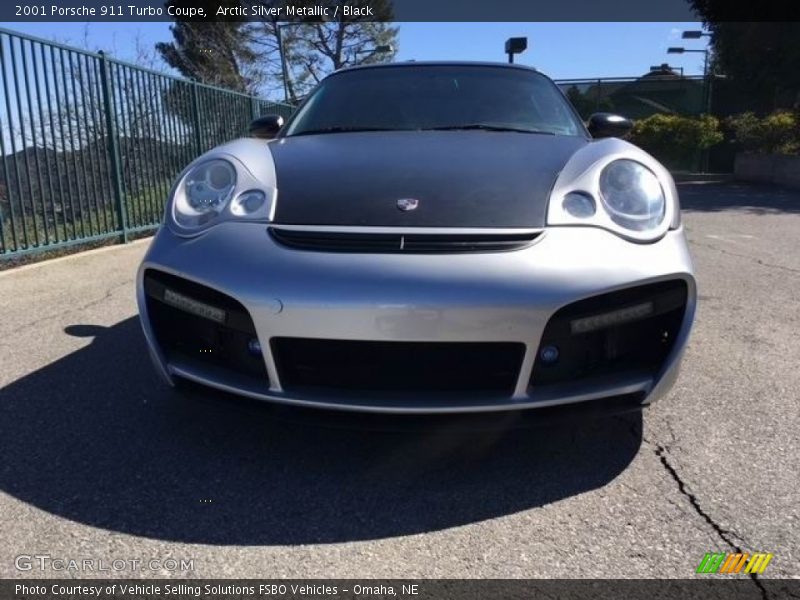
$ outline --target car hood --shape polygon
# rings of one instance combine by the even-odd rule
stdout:
[[[410,227],[541,227],[545,225],[548,197],[558,174],[572,154],[589,142],[583,137],[485,131],[391,132],[338,133],[281,138],[269,144],[275,167],[278,192],[275,223],[287,224]],[[419,201],[416,209],[404,212],[397,208],[397,200],[410,197]]]

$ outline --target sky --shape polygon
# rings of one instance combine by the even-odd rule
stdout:
[[[555,79],[638,76],[648,72],[651,66],[667,62],[674,67],[683,67],[685,75],[701,75],[703,70],[703,55],[698,53],[666,55],[668,46],[684,46],[688,48],[704,48],[707,40],[681,40],[681,30],[700,28],[698,23],[670,23],[666,22],[626,23],[439,23],[399,23],[399,49],[397,60],[426,60],[437,59],[505,61],[504,42],[509,37],[528,36],[528,50],[517,58],[517,62],[533,66]],[[170,41],[169,22],[140,23],[0,23],[2,27],[95,51],[101,49],[120,59],[136,62],[137,46],[151,48],[157,41]]]

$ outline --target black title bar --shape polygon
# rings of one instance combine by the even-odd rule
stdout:
[[[59,580],[33,579],[0,581],[0,600],[313,600],[462,600],[555,598],[571,600],[639,600],[680,600],[687,599],[762,600],[766,597],[775,600],[800,596],[800,580],[756,580],[746,575],[732,576],[728,579],[706,579],[701,575],[694,579],[676,580],[422,580],[415,579],[361,580],[327,580],[319,579],[297,580],[203,580],[179,579],[169,580],[67,579]]]
[[[7,23],[46,21],[110,22],[192,20],[213,22],[259,20],[296,21],[353,20],[411,22],[514,22],[554,22],[558,21],[587,22],[699,21],[698,17],[687,0],[385,0],[241,0],[237,3],[228,1],[184,0],[168,5],[162,0],[4,0],[0,5],[0,20]],[[766,0],[757,4],[729,2],[715,15],[718,21],[775,21],[798,20],[800,10],[795,0]]]

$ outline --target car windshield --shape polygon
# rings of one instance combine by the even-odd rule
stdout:
[[[586,135],[584,127],[556,86],[546,77],[532,70],[494,66],[403,65],[392,67],[356,69],[339,73],[324,80],[290,122],[285,135],[289,136],[356,131],[419,130],[456,130],[463,129],[579,136]]]

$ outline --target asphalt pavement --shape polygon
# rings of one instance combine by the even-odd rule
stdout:
[[[761,551],[775,554],[764,576],[800,578],[800,193],[773,188],[703,182],[680,184],[685,222],[696,265],[700,297],[697,320],[679,380],[671,393],[643,414],[520,429],[513,417],[482,428],[442,419],[404,430],[288,411],[195,389],[181,395],[163,386],[152,370],[136,317],[133,276],[148,242],[97,250],[0,273],[0,577],[118,576],[131,577],[492,577],[692,577],[705,552]],[[54,559],[89,560],[95,570],[66,572],[52,568]],[[124,569],[104,571],[115,560],[128,562]]]

